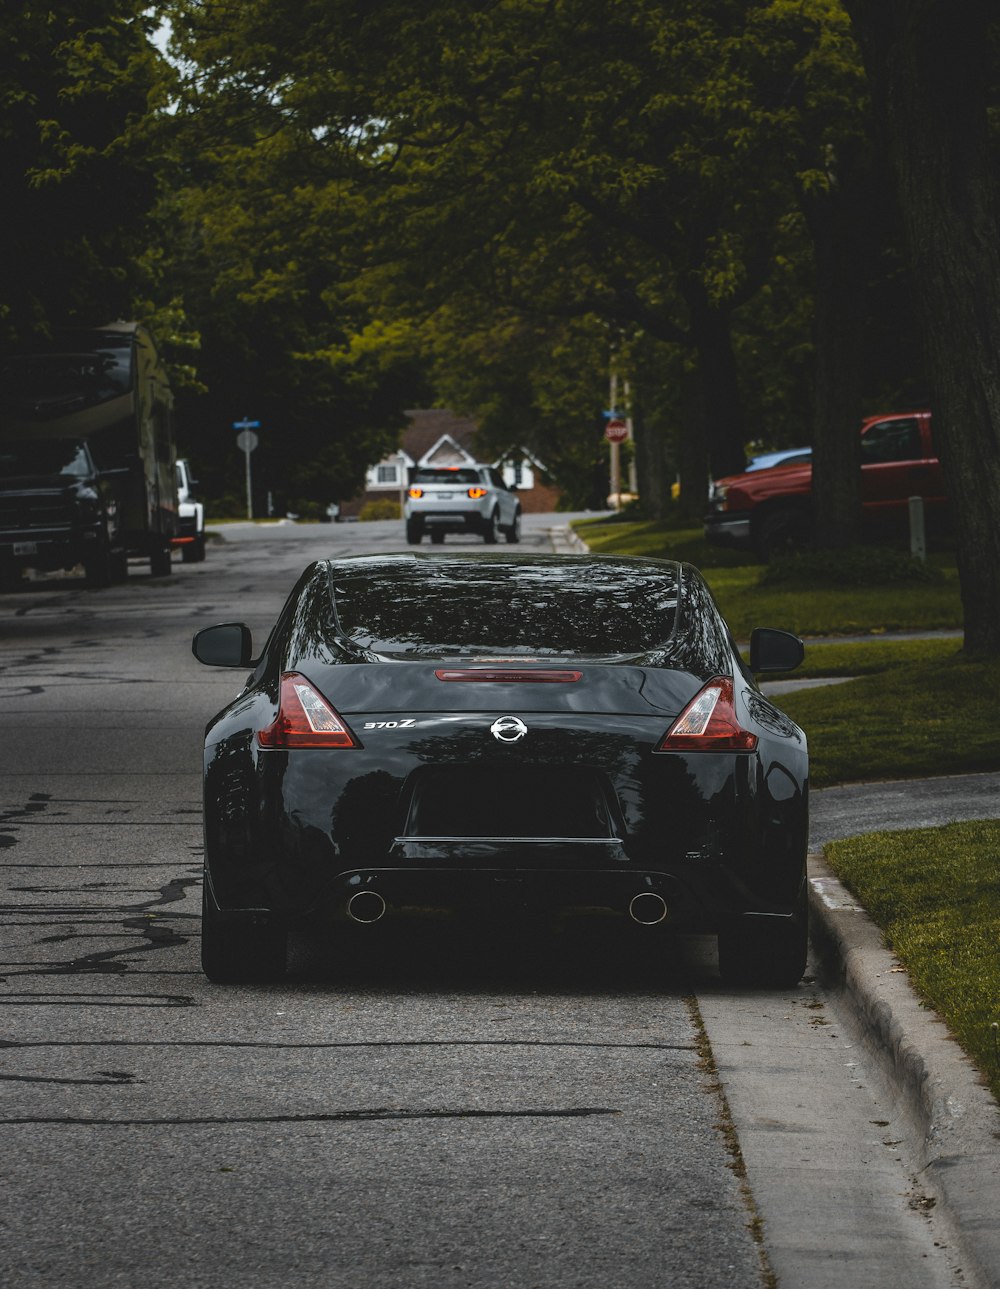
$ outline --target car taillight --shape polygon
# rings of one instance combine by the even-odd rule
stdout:
[[[354,748],[360,745],[340,716],[322,695],[299,673],[285,673],[281,678],[278,714],[272,723],[257,733],[258,744],[264,748]]]
[[[423,489],[418,487],[410,487],[408,490],[408,496],[415,499],[418,499],[423,496]]]
[[[757,745],[757,736],[740,725],[735,713],[733,683],[729,678],[716,678],[704,686],[676,720],[656,750],[661,751],[754,751]]]
[[[472,487],[468,489],[468,496],[472,499],[480,499],[487,495],[487,489],[483,487]]]

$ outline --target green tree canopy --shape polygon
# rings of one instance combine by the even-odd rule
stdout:
[[[129,313],[142,281],[142,257],[149,240],[147,217],[157,194],[158,161],[149,128],[168,91],[171,72],[149,41],[153,21],[144,5],[135,0],[55,0],[51,3],[7,6],[0,21],[0,164],[4,177],[4,219],[6,242],[0,286],[0,327],[6,340],[27,340],[65,322],[101,323]]]

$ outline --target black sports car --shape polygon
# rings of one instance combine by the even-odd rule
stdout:
[[[758,689],[753,673],[790,670],[803,659],[802,641],[780,630],[754,630],[747,668],[699,572],[688,564],[641,558],[415,553],[314,562],[295,585],[258,659],[247,626],[229,622],[197,633],[193,652],[204,664],[253,669],[241,694],[209,723],[205,748],[205,868],[202,955],[203,970],[215,982],[274,978],[284,971],[289,927],[301,921],[372,923],[403,910],[449,909],[501,915],[515,905],[543,912],[600,909],[664,931],[717,933],[721,973],[728,980],[788,985],[801,978],[806,952],[807,749],[805,735]]]

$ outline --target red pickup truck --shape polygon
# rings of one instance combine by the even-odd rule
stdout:
[[[861,426],[861,496],[865,537],[907,536],[910,496],[920,496],[924,499],[926,524],[929,532],[947,525],[947,505],[940,466],[931,442],[931,413],[924,411],[869,417]],[[710,511],[704,519],[705,538],[716,544],[752,549],[765,559],[783,549],[808,543],[814,534],[811,501],[812,465],[807,461],[756,470],[718,480],[713,486]]]

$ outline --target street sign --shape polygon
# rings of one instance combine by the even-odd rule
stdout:
[[[614,417],[607,420],[604,433],[606,440],[612,443],[623,443],[628,437],[628,426],[626,420]]]
[[[260,428],[261,422],[244,417],[241,421],[233,422],[233,428],[238,430],[237,445],[245,454],[245,480],[247,504],[247,519],[253,519],[251,465],[251,454],[259,444],[259,437],[254,431]]]

